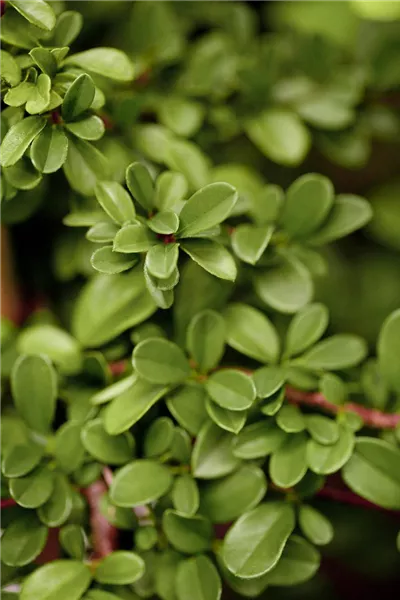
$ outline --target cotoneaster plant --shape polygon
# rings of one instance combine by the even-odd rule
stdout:
[[[318,570],[325,556],[352,562],[345,548],[356,539],[362,547],[375,508],[392,516],[388,540],[374,536],[373,560],[386,569],[400,544],[395,511],[400,511],[400,307],[389,297],[375,343],[368,343],[351,327],[338,329],[327,305],[337,272],[334,241],[345,255],[365,242],[361,231],[396,250],[396,210],[386,187],[382,204],[366,200],[323,162],[303,162],[311,148],[352,169],[364,163],[376,136],[391,142],[400,118],[393,107],[375,100],[399,86],[393,42],[397,13],[365,8],[362,2],[330,3],[360,27],[376,34],[373,43],[338,30],[336,25],[307,20],[320,3],[280,3],[284,8],[274,8],[276,32],[257,34],[258,13],[245,3],[114,2],[113,18],[95,3],[82,3],[89,29],[106,18],[115,47],[86,48],[79,40],[84,18],[61,2],[9,0],[1,4],[3,139],[1,146],[3,224],[22,223],[40,247],[40,231],[46,232],[45,253],[38,258],[32,246],[32,271],[44,278],[49,297],[17,323],[2,321],[2,596],[7,600],[167,600],[294,597],[286,588],[297,586],[297,595],[310,599],[328,592]],[[371,512],[362,521],[346,504]],[[303,24],[295,34],[279,29],[294,22]]]

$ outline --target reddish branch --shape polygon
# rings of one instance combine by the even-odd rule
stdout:
[[[350,505],[359,506],[370,509],[376,510],[380,510],[386,512],[394,512],[394,511],[381,507],[359,496],[347,489],[336,488],[328,484],[317,492],[316,496],[333,500],[334,501]]]
[[[400,422],[400,414],[390,414],[374,409],[368,408],[358,404],[352,403],[347,403],[344,405],[336,405],[330,402],[319,392],[304,392],[288,386],[286,389],[286,396],[289,402],[308,406],[317,407],[332,414],[336,414],[340,412],[353,412],[359,415],[362,419],[365,425],[369,427],[383,429],[395,429]]]
[[[103,478],[87,487],[83,492],[88,502],[90,510],[90,522],[92,533],[92,542],[94,550],[94,554],[93,558],[101,558],[109,554],[118,548],[118,531],[102,514],[99,509],[101,498],[107,491],[107,486]]]
[[[4,499],[1,499],[1,509],[11,507],[16,505],[17,504],[15,500],[12,498],[8,498]]]

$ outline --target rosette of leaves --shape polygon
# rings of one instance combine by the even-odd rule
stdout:
[[[117,182],[99,182],[95,190],[96,198],[110,220],[99,219],[87,233],[88,240],[97,243],[108,243],[93,252],[91,261],[94,268],[102,273],[113,274],[120,273],[131,268],[144,256],[143,269],[147,287],[157,305],[168,309],[173,303],[173,289],[179,281],[178,259],[180,249],[203,268],[215,276],[227,280],[234,280],[236,276],[236,267],[234,259],[226,248],[214,239],[220,232],[220,225],[229,215],[237,200],[236,190],[227,183],[213,183],[203,187],[186,200],[188,188],[185,178],[180,173],[165,171],[154,182],[148,169],[142,163],[134,163],[126,170],[126,184],[133,197]]]
[[[69,46],[78,35],[82,26],[82,16],[78,13],[70,11],[60,14],[40,46],[36,37],[19,37],[20,30],[11,17],[2,28],[3,40],[6,44],[1,51],[3,101],[8,107],[2,112],[3,140],[0,149],[0,161],[5,182],[4,191],[5,199],[12,199],[18,189],[29,190],[37,186],[45,174],[54,173],[62,167],[71,187],[82,194],[92,194],[96,179],[104,177],[108,167],[105,159],[92,143],[103,136],[106,127],[97,113],[105,103],[105,95],[99,86],[109,79],[119,82],[131,81],[134,75],[132,63],[122,51],[111,48],[97,48],[75,54],[69,55]],[[35,23],[33,14],[35,2],[27,3],[33,7],[25,11],[23,2],[13,2],[25,17]],[[37,9],[53,11],[45,2],[39,2]],[[97,86],[88,72],[100,81]]]

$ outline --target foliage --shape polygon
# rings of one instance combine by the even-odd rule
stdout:
[[[45,264],[49,290],[62,290],[62,300],[53,297],[53,309],[32,313],[19,328],[5,320],[2,326],[2,506],[7,507],[2,544],[4,597],[25,600],[107,600],[144,598],[218,600],[227,588],[249,598],[312,580],[318,570],[323,546],[333,547],[337,530],[325,504],[318,501],[338,473],[356,498],[389,510],[400,510],[400,307],[392,286],[372,332],[360,331],[348,300],[355,276],[339,277],[343,252],[366,243],[359,230],[395,252],[399,250],[398,183],[388,182],[366,200],[351,182],[354,171],[368,165],[377,144],[387,144],[396,155],[400,117],[390,100],[399,88],[398,12],[381,2],[280,2],[254,8],[240,2],[112,2],[112,19],[109,3],[82,3],[86,24],[107,21],[110,37],[118,47],[87,47],[83,16],[62,2],[8,0],[2,7],[2,171],[2,220],[7,226],[22,222],[39,237],[36,223],[54,224],[52,259]],[[60,548],[59,557],[39,566],[37,560],[55,530]],[[380,286],[373,282],[356,307],[361,314]],[[275,31],[258,33],[264,11]]]

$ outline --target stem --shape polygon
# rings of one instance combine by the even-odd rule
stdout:
[[[355,494],[349,490],[345,489],[341,489],[333,487],[327,485],[317,492],[316,496],[318,497],[330,499],[338,502],[350,505],[359,506],[370,509],[393,513],[397,511],[395,511],[381,507]]]
[[[1,499],[1,509],[11,507],[17,505],[16,501],[12,498],[7,498],[5,499]]]
[[[288,386],[286,389],[286,398],[293,404],[299,404],[309,406],[318,407],[327,412],[334,414],[345,412],[353,412],[357,414],[362,418],[364,425],[374,428],[385,429],[395,429],[400,422],[400,414],[393,414],[385,413],[376,409],[371,409],[355,403],[347,403],[341,406],[330,403],[320,392],[305,392]]]
[[[118,548],[118,530],[100,513],[99,506],[102,497],[107,491],[107,486],[104,480],[99,480],[87,487],[83,492],[88,502],[90,510],[90,522],[92,533],[92,540],[94,552],[94,558],[103,558]]]

